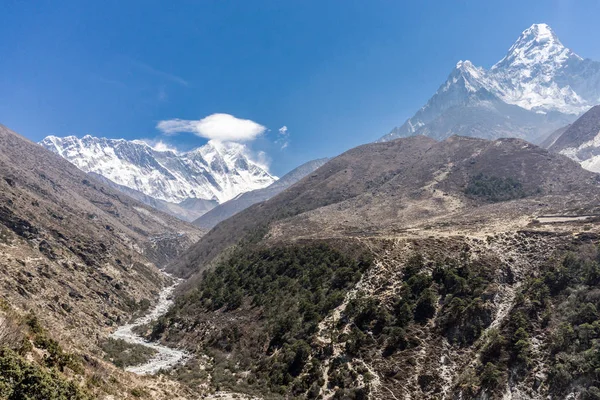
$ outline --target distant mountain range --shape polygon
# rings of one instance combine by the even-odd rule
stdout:
[[[268,187],[244,193],[212,209],[196,219],[193,223],[201,228],[208,229],[212,228],[220,222],[257,203],[265,201],[280,193],[317,169],[326,163],[330,159],[324,158],[307,162],[296,168]]]
[[[572,122],[585,111],[600,102],[600,62],[584,59],[563,45],[553,30],[547,24],[534,24],[523,32],[504,57],[488,70],[474,65],[469,61],[459,61],[445,82],[428,102],[411,118],[379,140],[386,141],[413,135],[423,135],[442,140],[454,134],[491,139],[502,137],[518,137],[533,142],[538,142],[550,133]]]
[[[64,157],[85,172],[92,172],[103,176],[118,184],[138,191],[155,199],[178,203],[190,198],[207,200],[219,203],[224,202],[244,192],[268,186],[278,179],[268,172],[266,168],[251,160],[244,145],[233,143],[223,143],[212,141],[201,147],[185,153],[179,153],[169,150],[157,150],[143,141],[99,138],[88,135],[80,139],[74,136],[63,137],[49,136],[39,143],[44,147]]]
[[[80,139],[74,136],[63,137],[49,136],[39,142],[42,146],[66,159],[85,172],[92,174],[98,179],[140,201],[187,221],[192,221],[222,202],[226,202],[242,193],[267,187],[278,179],[269,173],[267,168],[253,161],[248,155],[248,150],[243,144],[210,141],[206,145],[185,153],[181,153],[170,150],[158,150],[143,141],[99,138],[88,135]]]

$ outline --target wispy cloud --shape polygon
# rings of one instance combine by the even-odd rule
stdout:
[[[162,86],[158,89],[157,98],[160,102],[162,102],[167,101],[168,97],[167,91],[166,90],[164,86]]]
[[[199,120],[192,120],[174,119],[161,121],[156,125],[157,129],[167,135],[172,135],[183,132],[188,132],[193,133],[198,136],[212,140],[221,141],[248,142],[255,139],[266,131],[265,127],[251,120],[237,118],[230,114],[216,113]]]
[[[134,141],[142,142],[148,145],[154,149],[154,150],[163,152],[170,151],[176,154],[180,154],[182,152],[174,146],[163,141],[159,139],[138,139]]]
[[[282,150],[288,147],[289,145],[289,132],[287,126],[283,125],[278,131],[278,139],[274,142],[279,145]]]

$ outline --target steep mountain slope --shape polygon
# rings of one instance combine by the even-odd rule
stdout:
[[[531,399],[594,395],[594,371],[600,365],[593,356],[599,331],[585,326],[600,323],[597,311],[598,262],[600,177],[567,158],[517,139],[487,140],[454,136],[442,142],[417,136],[357,147],[333,159],[280,194],[222,221],[169,269],[192,278],[184,286],[173,309],[149,331],[151,337],[182,345],[199,355],[211,354],[212,384],[283,398],[292,395],[301,398],[424,398]],[[181,377],[194,376],[194,366],[180,368]],[[587,338],[574,343],[580,332]]]
[[[549,149],[556,141],[571,125],[570,124],[560,128],[553,132],[549,135],[540,143],[539,144],[540,147],[547,149]]]
[[[80,139],[73,136],[62,138],[51,136],[46,137],[40,144],[71,162],[85,172],[94,172],[118,184],[135,190],[153,198],[173,203],[179,203],[189,198],[220,202],[224,202],[244,192],[268,186],[276,180],[265,168],[252,161],[247,155],[247,149],[242,145],[234,143],[222,143],[211,141],[204,146],[186,153],[178,154],[170,150],[160,151],[141,141],[132,141],[97,138],[87,135]]]
[[[596,172],[600,172],[600,106],[595,106],[582,116],[565,130],[548,148],[551,151],[566,155],[576,161],[580,162],[583,168]]]
[[[249,207],[254,204],[267,200],[283,191],[327,162],[329,159],[318,159],[306,163],[296,168],[266,188],[256,190],[244,193],[212,209],[204,214],[192,223],[204,229],[211,229],[220,222]]]
[[[145,302],[152,302],[167,279],[157,268],[176,256],[201,235],[197,228],[142,204],[94,180],[65,160],[0,125],[0,256],[3,265],[0,274],[2,299],[17,312],[32,310],[53,335],[60,334],[61,340],[71,341],[80,348],[97,345],[97,336],[109,327],[126,320]]]
[[[125,186],[117,184],[109,179],[90,171],[89,175],[108,186],[118,190],[124,193],[130,197],[154,208],[174,216],[182,220],[190,222],[193,221],[218,205],[217,200],[209,200],[194,198],[189,198],[179,203],[174,203],[156,199],[143,193]]]
[[[600,62],[585,60],[563,45],[547,24],[534,24],[523,32],[504,57],[489,70],[474,66],[470,61],[460,61],[444,83],[424,107],[402,125],[380,139],[384,141],[416,134],[422,134],[441,140],[454,134],[487,138],[518,137],[534,141],[571,122],[579,115],[600,101]]]

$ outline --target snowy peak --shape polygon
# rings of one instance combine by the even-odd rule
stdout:
[[[484,87],[485,87],[485,75],[486,73],[484,69],[474,66],[470,60],[462,61],[462,60],[457,63],[455,68],[444,85],[441,90],[446,91],[450,90],[452,86],[458,84],[469,92],[475,92]]]
[[[471,61],[459,61],[446,80],[424,106],[402,126],[396,128],[379,140],[385,141],[416,134],[422,134],[441,140],[453,135],[479,136],[489,139],[514,136],[533,141],[573,121],[581,114],[600,102],[600,62],[585,60],[562,44],[555,32],[546,23],[533,25],[522,32],[503,58],[489,69],[476,66]]]
[[[164,147],[153,147],[143,141],[135,140],[97,138],[87,135],[80,139],[74,136],[63,137],[49,136],[39,143],[44,147],[60,155],[85,172],[92,172],[103,176],[120,185],[133,189],[153,198],[175,203],[191,198],[196,199],[215,200],[221,203],[245,192],[265,187],[273,183],[277,178],[271,175],[266,167],[255,161],[246,146],[235,143],[223,143],[212,141],[201,147],[185,153],[179,153]]]
[[[530,28],[526,29],[508,51],[507,55],[491,68],[492,71],[497,69],[550,63],[553,64],[562,64],[572,56],[581,60],[581,58],[563,45],[553,30],[546,24],[534,24]]]
[[[506,56],[492,67],[490,71],[490,76],[496,83],[497,94],[507,103],[516,105],[525,109],[543,113],[552,111],[575,115],[580,114],[594,104],[573,89],[580,83],[573,75],[583,59],[572,51],[564,46],[551,28],[545,24],[535,24],[525,30],[509,50]]]

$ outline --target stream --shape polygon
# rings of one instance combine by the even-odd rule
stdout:
[[[157,351],[153,358],[147,362],[139,365],[127,367],[126,370],[141,375],[154,374],[158,372],[162,369],[168,369],[188,358],[188,354],[184,351],[164,346],[154,342],[147,341],[142,337],[133,332],[133,328],[146,324],[157,319],[168,311],[169,307],[173,304],[172,295],[175,289],[182,280],[176,279],[173,285],[163,288],[160,293],[158,302],[154,308],[145,315],[135,320],[131,323],[122,326],[109,336],[114,339],[121,339],[130,344],[139,344]]]

